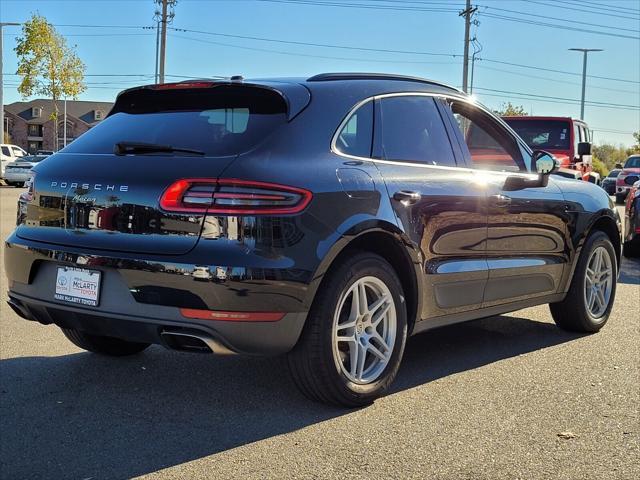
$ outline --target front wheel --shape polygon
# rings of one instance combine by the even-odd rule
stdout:
[[[588,237],[576,267],[569,291],[563,301],[549,305],[553,319],[560,328],[571,331],[592,333],[600,330],[607,322],[615,298],[617,279],[617,261],[614,248],[609,238],[604,232],[597,231]]]
[[[384,393],[394,380],[402,358],[407,335],[406,309],[401,284],[392,266],[380,256],[363,252],[351,256],[326,276],[315,299],[302,334],[295,348],[288,354],[287,361],[295,382],[304,395],[316,401],[352,407],[367,405]]]

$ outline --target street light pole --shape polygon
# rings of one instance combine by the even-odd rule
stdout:
[[[4,140],[5,127],[4,114],[3,91],[3,62],[2,58],[3,50],[3,26],[20,26],[20,23],[13,23],[5,22],[0,24],[0,126],[1,130],[0,139],[0,143],[4,143],[5,139]]]
[[[580,119],[584,120],[585,99],[586,87],[586,78],[587,60],[587,56],[589,52],[595,52],[604,51],[601,49],[592,49],[574,48],[570,48],[569,51],[576,51],[583,52],[583,62],[582,85],[581,108]]]

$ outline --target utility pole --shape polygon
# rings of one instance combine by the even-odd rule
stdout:
[[[165,83],[165,70],[166,48],[167,24],[171,22],[175,16],[174,7],[178,0],[156,0],[157,3],[161,3],[162,7],[160,22],[161,24],[159,65],[159,76],[158,83],[162,84]]]
[[[570,48],[569,51],[576,51],[583,52],[583,63],[582,84],[581,107],[580,119],[584,120],[585,101],[586,85],[587,56],[589,52],[597,52],[604,51],[601,49],[592,49],[574,48]]]
[[[0,136],[0,143],[4,143],[5,139],[4,140],[5,127],[4,114],[3,91],[3,30],[3,26],[20,26],[20,23],[13,23],[5,22],[0,24],[0,127],[2,132]]]
[[[464,15],[465,19],[465,31],[464,50],[463,73],[463,77],[462,88],[465,93],[467,92],[468,77],[469,63],[469,53],[470,33],[471,19],[478,7],[471,7],[471,0],[466,0],[466,6],[465,10],[459,13],[459,17]]]

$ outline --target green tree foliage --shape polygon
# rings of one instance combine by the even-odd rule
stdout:
[[[628,150],[629,155],[634,154],[640,154],[640,131],[638,132],[634,132],[633,135],[635,142],[635,144],[629,149]]]
[[[592,159],[592,167],[595,172],[599,173],[602,179],[608,175],[610,170],[603,162],[596,157],[594,156]]]
[[[510,102],[506,102],[501,104],[500,108],[494,111],[497,115],[502,116],[528,116],[528,113],[522,105],[514,105]]]
[[[57,145],[58,131],[58,117],[59,111],[57,102],[60,98],[65,97],[76,99],[86,88],[84,81],[85,66],[73,49],[67,45],[66,41],[45,18],[37,14],[33,14],[31,18],[23,24],[22,34],[17,40],[17,45],[15,49],[18,59],[18,67],[17,74],[22,78],[17,90],[25,99],[33,95],[42,95],[54,99],[54,111],[51,117],[54,121],[55,146]]]
[[[604,144],[600,145],[592,145],[592,153],[594,161],[594,169],[596,160],[600,162],[609,170],[614,169],[617,164],[624,164],[628,156],[632,153],[631,149],[626,149],[623,145],[615,146],[611,144]]]

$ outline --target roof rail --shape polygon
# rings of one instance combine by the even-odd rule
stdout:
[[[411,76],[391,74],[381,73],[365,73],[354,72],[350,73],[326,73],[318,74],[307,79],[310,82],[345,80],[383,80],[406,81],[416,82],[440,86],[453,90],[457,92],[461,92],[460,90],[447,84],[423,78]]]

